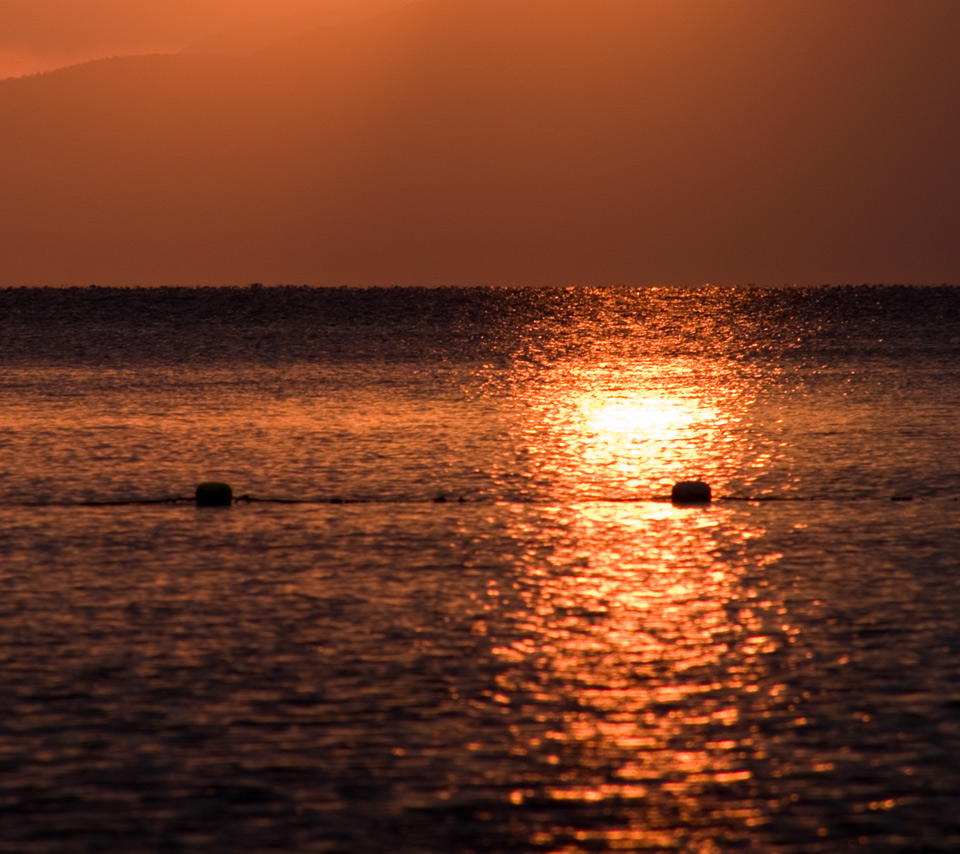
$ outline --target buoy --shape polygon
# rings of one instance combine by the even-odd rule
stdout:
[[[706,483],[701,481],[680,481],[673,486],[671,494],[671,502],[676,505],[694,505],[709,504],[712,499],[711,487]]]
[[[233,495],[232,489],[228,484],[220,482],[205,482],[197,485],[195,496],[197,507],[221,507],[232,505]]]

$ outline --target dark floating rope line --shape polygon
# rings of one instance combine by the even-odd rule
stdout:
[[[337,496],[326,498],[285,498],[254,496],[249,494],[235,496],[230,485],[222,482],[210,481],[198,485],[193,496],[176,496],[154,499],[60,502],[31,502],[1,506],[42,507],[110,507],[172,505],[191,503],[204,508],[223,508],[243,503],[248,504],[254,503],[284,505],[423,504],[468,503],[462,495],[454,499],[441,492],[430,498],[380,498],[354,499]],[[702,481],[678,481],[673,487],[670,495],[627,497],[612,497],[599,495],[584,495],[565,503],[590,502],[613,503],[670,503],[678,507],[706,507],[714,503],[750,503],[831,501],[846,503],[885,500],[877,496],[842,497],[834,496],[765,495],[754,496],[732,495],[714,497],[708,484]],[[913,495],[895,494],[887,499],[896,502],[908,502],[914,500]],[[508,503],[535,504],[556,503],[528,499],[514,499]],[[491,497],[469,503],[492,504],[506,499]]]
[[[233,505],[248,504],[318,506],[450,504],[493,504],[503,501],[507,503],[536,505],[559,503],[545,500],[529,499],[506,499],[495,497],[476,499],[468,499],[462,496],[451,498],[440,495],[433,498],[349,498],[335,497],[295,498],[267,497],[244,494],[231,497],[230,502],[216,505],[199,505],[194,496],[181,495],[160,498],[109,500],[22,502],[0,502],[0,508],[103,508],[145,506],[174,506],[188,504],[204,507],[211,506],[228,507]],[[883,501],[898,502],[913,502],[916,496],[908,495],[847,497],[772,495],[751,496],[727,495],[713,497],[710,502],[676,502],[668,494],[643,497],[619,497],[585,496],[561,503],[571,504],[587,502],[625,504],[670,503],[682,508],[703,508],[715,504],[744,503],[817,503],[821,502],[860,503]],[[943,496],[945,500],[960,501],[960,497]]]
[[[171,497],[156,499],[97,500],[79,501],[8,502],[0,502],[0,507],[47,508],[45,507],[60,508],[78,507],[83,508],[138,506],[165,505],[170,506],[188,502],[194,504],[194,497],[175,496]]]

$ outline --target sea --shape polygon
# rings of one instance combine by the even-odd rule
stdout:
[[[950,287],[321,289],[256,285],[236,288],[68,288],[0,290],[0,852],[7,854],[195,854],[211,852],[447,854],[641,852],[807,854],[960,851],[960,289]],[[195,489],[206,481],[230,484],[232,506],[197,507]],[[673,504],[672,486],[690,480],[709,484],[712,502]]]

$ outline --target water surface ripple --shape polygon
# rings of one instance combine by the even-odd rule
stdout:
[[[690,852],[946,852],[960,849],[960,558],[960,403],[960,292],[951,289],[831,288],[808,290],[246,290],[0,290],[0,852],[477,852]],[[258,499],[218,511],[162,501],[211,478]],[[688,476],[708,480],[722,500],[698,509],[655,499]]]

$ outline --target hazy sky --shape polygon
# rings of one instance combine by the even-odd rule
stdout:
[[[0,284],[241,284],[253,281],[317,284],[550,284],[960,282],[960,69],[959,0],[420,0],[390,14],[304,34],[260,53],[227,59],[198,55],[117,60],[25,79],[0,81]],[[8,45],[37,53],[120,53],[185,45],[266,9],[291,15],[300,0],[0,0],[0,32]],[[352,9],[398,3],[403,0],[349,0]],[[309,6],[333,16],[348,0]]]
[[[287,19],[329,15],[334,22],[350,11],[377,10],[385,6],[402,4],[408,0],[0,0],[0,78],[49,70],[66,65],[106,56],[182,50],[200,39],[239,27]]]

